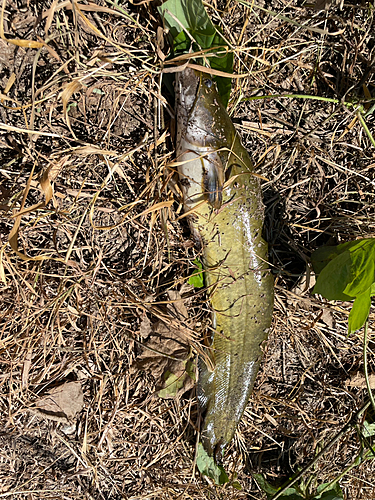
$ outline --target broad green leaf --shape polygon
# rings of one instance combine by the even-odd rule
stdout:
[[[267,495],[267,497],[271,497],[275,495],[277,492],[279,488],[277,488],[273,486],[269,483],[267,481],[262,474],[252,474],[253,478],[255,479],[259,486]]]
[[[194,271],[194,272],[190,277],[188,280],[188,284],[192,285],[196,288],[202,288],[204,285],[204,275],[202,263],[197,259],[196,259],[192,262],[197,266],[198,270],[199,271]]]
[[[320,493],[327,485],[329,483],[324,483],[317,488],[317,493],[319,494],[312,499],[313,500],[342,500],[344,499],[342,490],[341,489],[338,483],[334,483],[329,489],[325,491],[321,494]]]
[[[364,239],[353,242],[349,242],[335,247],[326,247],[324,250],[320,249],[314,253],[314,269],[320,270],[317,282],[314,288],[314,293],[319,293],[330,300],[352,300],[357,296],[362,294],[371,287],[375,279],[375,239]]]
[[[225,54],[220,54],[216,57],[210,58],[210,62],[211,68],[222,71],[228,73],[233,73],[233,52],[228,52]],[[222,77],[215,77],[214,79],[216,82],[218,89],[220,95],[224,106],[226,107],[228,103],[230,97],[231,89],[231,79]],[[217,50],[222,53],[226,45],[223,39],[219,33],[216,33],[213,41],[212,46],[222,46],[222,48]]]
[[[328,262],[321,271],[317,279],[313,292],[320,294],[329,300],[353,300],[354,297],[350,297],[343,292],[347,285],[352,280],[351,267],[352,259],[349,251],[345,251],[338,255]]]
[[[201,0],[168,0],[158,7],[159,13],[165,21],[166,24],[169,29],[174,40],[181,31],[183,31],[183,27],[189,31],[195,39],[195,36],[202,37],[196,40],[199,44],[202,40],[206,41],[202,44],[202,48],[209,48],[216,32],[214,27],[206,12]]]
[[[331,246],[324,246],[319,248],[312,253],[311,258],[312,263],[314,271],[318,275],[326,265],[334,258],[346,251],[352,252],[361,247],[373,244],[375,241],[375,239],[371,238],[369,239],[363,239],[344,243],[339,245]]]
[[[339,248],[343,250],[347,250],[351,252],[358,250],[358,249],[363,247],[374,246],[375,240],[375,238],[363,238],[365,239],[361,239],[353,241],[348,242],[338,245],[338,249]]]
[[[187,52],[191,44],[191,40],[190,39],[184,31],[181,31],[176,37],[174,40],[174,48],[175,52],[180,52],[184,53]]]
[[[355,297],[358,295],[363,294],[366,290],[370,288],[374,281],[374,260],[375,256],[374,247],[375,239],[357,248],[349,250],[351,258],[351,279],[347,284],[343,292],[347,295]]]
[[[204,449],[202,444],[199,442],[198,447],[196,463],[199,470],[201,474],[209,477],[214,480],[215,484],[220,485],[229,482],[228,476],[223,467],[217,465],[212,457],[210,457]]]
[[[342,491],[340,495],[339,496],[336,492],[329,490],[325,492],[319,497],[319,500],[344,500],[344,497]]]
[[[169,29],[172,37],[174,53],[187,53],[191,46],[191,40],[184,30],[188,31],[191,36],[196,42],[197,46],[193,46],[193,50],[206,49],[210,49],[219,54],[208,58],[211,68],[231,73],[233,72],[233,52],[225,52],[227,45],[220,33],[215,27],[208,16],[203,4],[202,0],[168,0],[157,8],[166,25]],[[231,84],[231,78],[215,77],[219,93],[225,106],[227,105],[230,96]]]
[[[305,497],[299,494],[295,488],[288,488],[279,498],[279,500],[305,500]]]
[[[313,267],[315,273],[319,275],[324,268],[325,268],[327,264],[341,253],[340,248],[341,244],[337,246],[324,246],[319,248],[313,252],[311,256],[311,260]]]
[[[357,296],[354,302],[351,310],[349,315],[348,326],[348,332],[349,334],[353,333],[361,328],[364,324],[369,314],[371,303],[370,287],[365,292]]]

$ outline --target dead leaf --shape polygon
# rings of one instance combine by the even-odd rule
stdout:
[[[22,378],[21,376],[22,382],[22,388],[23,388],[27,387],[28,381],[29,370],[30,370],[32,359],[32,353],[33,353],[32,349],[29,349],[26,354],[23,365],[22,370]]]
[[[82,410],[84,404],[82,387],[80,381],[73,381],[71,382],[67,382],[57,387],[52,388],[47,394],[43,396],[35,403],[35,408],[30,409],[35,413],[40,416],[56,421],[68,424],[72,422],[76,414]]]
[[[351,376],[351,378],[347,379],[345,383],[346,386],[351,387],[355,387],[366,388],[366,382],[365,377],[362,373],[358,372],[357,374]],[[371,389],[375,389],[375,374],[371,374],[370,376],[369,374],[369,384]]]
[[[194,378],[195,368],[190,359],[191,350],[189,345],[180,330],[169,325],[160,320],[152,324],[149,318],[145,315],[141,322],[139,335],[143,338],[148,338],[148,340],[142,344],[142,352],[135,360],[132,366],[132,371],[137,370],[144,370],[152,374],[157,383],[159,391],[159,396],[165,398],[173,398],[182,394],[193,387],[195,383]],[[181,321],[186,321],[188,318],[188,313],[184,299],[182,299],[180,293],[176,291],[168,291],[169,300],[168,309],[172,318]]]
[[[146,312],[142,320],[140,327],[139,335],[140,335],[142,339],[144,339],[148,337],[152,331],[152,327],[151,322],[147,315],[146,316]]]
[[[172,309],[172,310],[176,315],[177,319],[183,320],[188,318],[188,312],[185,303],[186,300],[181,298],[180,292],[172,290],[171,290],[169,291],[168,292],[168,296],[171,302],[172,303],[168,305],[170,310]]]
[[[333,314],[329,309],[324,309],[323,311],[320,319],[330,328],[334,328],[335,326],[335,322]]]
[[[137,369],[145,370],[151,373],[156,380],[162,380],[165,372],[168,371],[175,374],[184,369],[184,364],[190,353],[190,348],[180,337],[177,330],[162,322],[162,321],[152,324],[152,331],[148,341],[142,344],[142,353],[136,358],[135,362]]]

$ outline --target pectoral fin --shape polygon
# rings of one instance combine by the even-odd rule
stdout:
[[[218,158],[213,159],[210,157],[207,158],[205,162],[205,184],[204,188],[208,195],[208,200],[211,205],[216,209],[220,208],[222,204],[222,196],[224,181],[224,170],[220,160],[219,161],[218,155],[214,155]]]

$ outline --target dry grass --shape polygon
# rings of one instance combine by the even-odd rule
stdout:
[[[161,83],[162,53],[167,54],[155,32],[159,21],[152,5],[105,1],[83,2],[28,1],[23,5],[7,0],[3,15],[4,36],[17,42],[0,40],[1,131],[0,270],[1,284],[0,391],[0,498],[128,499],[177,498],[264,498],[250,473],[262,472],[269,481],[282,483],[293,472],[306,465],[364,403],[367,390],[347,384],[354,373],[363,372],[362,332],[346,338],[349,304],[328,305],[311,296],[304,278],[311,251],[328,241],[374,236],[374,150],[352,107],[342,104],[356,98],[364,102],[375,93],[374,66],[375,33],[372,7],[368,3],[333,5],[326,11],[315,11],[294,1],[245,6],[235,2],[210,2],[209,14],[235,49],[235,73],[252,73],[248,78],[234,80],[229,110],[261,174],[270,179],[264,186],[267,237],[276,278],[276,299],[273,329],[255,391],[224,464],[230,473],[236,471],[244,490],[216,489],[194,470],[194,456],[199,424],[194,389],[174,399],[160,399],[156,393],[161,383],[154,370],[138,370],[136,360],[153,331],[162,342],[167,333],[195,352],[210,320],[204,296],[185,291],[188,319],[173,307],[172,292],[180,291],[190,273],[196,252],[181,214],[178,186],[166,166],[173,158],[173,142],[169,135],[173,105]],[[46,393],[68,381],[80,381],[85,404],[73,421],[66,423],[60,412],[44,417],[34,411]],[[320,459],[312,473],[318,484],[332,480],[354,461],[360,451],[360,440],[354,428]],[[372,499],[375,495],[374,460],[368,460],[345,475],[340,482],[347,499]],[[245,100],[249,97],[289,93],[307,94],[338,100],[334,102],[284,98]],[[369,372],[375,373],[373,343],[369,344]],[[367,125],[374,133],[374,115],[366,116]],[[165,326],[163,335],[155,327],[157,321]]]

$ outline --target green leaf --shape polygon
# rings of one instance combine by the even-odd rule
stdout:
[[[219,55],[206,58],[212,68],[229,73],[233,73],[233,52],[225,52],[227,44],[208,16],[203,4],[202,0],[168,0],[157,8],[166,25],[169,29],[172,37],[173,48],[175,55],[181,53],[187,53],[191,46],[191,40],[184,30],[188,32],[195,41],[196,48],[193,43],[193,50],[206,49],[211,49]],[[231,78],[215,77],[219,93],[225,106],[227,105],[230,96],[231,86]],[[199,61],[201,65],[203,61]]]
[[[231,484],[232,487],[239,491],[243,490],[242,489],[242,488],[239,482],[237,481],[233,481]]]
[[[266,493],[268,498],[272,497],[273,496],[277,493],[278,489],[278,488],[274,487],[269,483],[266,480],[262,474],[252,474],[253,477],[256,481],[261,489]]]
[[[196,271],[192,274],[188,280],[188,284],[192,285],[196,288],[202,288],[204,285],[204,273],[202,263],[197,259],[193,260],[193,264],[195,264],[198,269],[198,271]]]
[[[363,429],[362,432],[364,436],[368,438],[374,436],[375,434],[375,423],[370,423],[366,420],[365,420],[363,425]]]
[[[187,374],[185,373],[181,376],[178,377],[174,374],[168,371],[164,374],[165,382],[165,387],[158,392],[159,397],[164,398],[169,398],[173,397],[177,395],[179,389],[183,388],[185,378]]]
[[[187,52],[191,44],[191,40],[190,39],[184,31],[181,31],[176,37],[173,42],[174,44],[174,48],[175,52],[180,52],[184,53]]]
[[[363,294],[373,284],[375,276],[374,275],[374,260],[375,256],[374,247],[375,239],[354,249],[349,250],[352,262],[351,267],[351,279],[344,290],[345,294],[355,297],[358,295]]]
[[[365,292],[357,296],[354,302],[351,310],[349,315],[348,326],[348,332],[349,334],[353,333],[361,328],[364,324],[368,317],[371,305],[371,300],[370,287]]]
[[[347,284],[351,279],[351,255],[349,251],[345,251],[338,255],[328,262],[321,271],[313,290],[314,294],[318,293],[329,300],[353,300],[353,298],[343,293]]]
[[[256,480],[260,488],[267,494],[267,498],[270,499],[280,490],[280,488],[276,488],[266,481],[262,474],[253,474],[254,479]],[[296,489],[292,487],[287,489],[281,496],[278,500],[302,500],[305,498],[299,494]]]
[[[183,31],[182,27],[188,30],[199,45],[203,48],[209,48],[214,38],[216,31],[214,26],[209,18],[201,0],[168,0],[158,7],[159,13],[165,21],[166,26],[168,27],[174,40],[181,31]]]
[[[339,245],[331,246],[327,246],[321,247],[314,251],[311,256],[312,265],[315,273],[319,274],[322,270],[328,263],[330,261],[337,256],[346,251],[352,252],[364,246],[372,245],[375,239],[370,238],[368,239],[363,239],[344,243]]]
[[[233,73],[233,52],[228,52],[225,54],[220,54],[216,57],[209,58],[210,62],[211,68],[222,71],[228,73]],[[216,82],[219,93],[224,106],[227,107],[228,102],[230,97],[231,89],[231,78],[219,77],[215,77],[214,79]],[[223,52],[226,46],[225,42],[219,33],[216,33],[212,44],[213,47],[224,46],[224,47],[220,49],[216,52]]]
[[[324,488],[330,483],[324,483],[317,488],[317,496],[316,496],[311,500],[342,500],[344,499],[342,490],[341,489],[338,483],[334,483],[329,489],[320,494],[320,491],[324,490]]]
[[[319,274],[316,284],[314,288],[314,293],[319,293],[330,300],[352,300],[357,296],[362,294],[373,285],[375,278],[375,239],[371,238],[350,242],[334,247],[326,247],[318,250],[313,254],[312,259],[314,268]]]
[[[327,264],[341,253],[340,249],[341,245],[336,246],[324,246],[319,248],[313,252],[311,256],[311,260],[315,274],[320,274],[322,270],[326,267]]]
[[[204,449],[202,444],[199,442],[198,447],[196,463],[199,470],[201,474],[209,477],[214,480],[215,484],[220,485],[229,482],[228,476],[223,467],[217,465],[212,457],[210,457]]]

